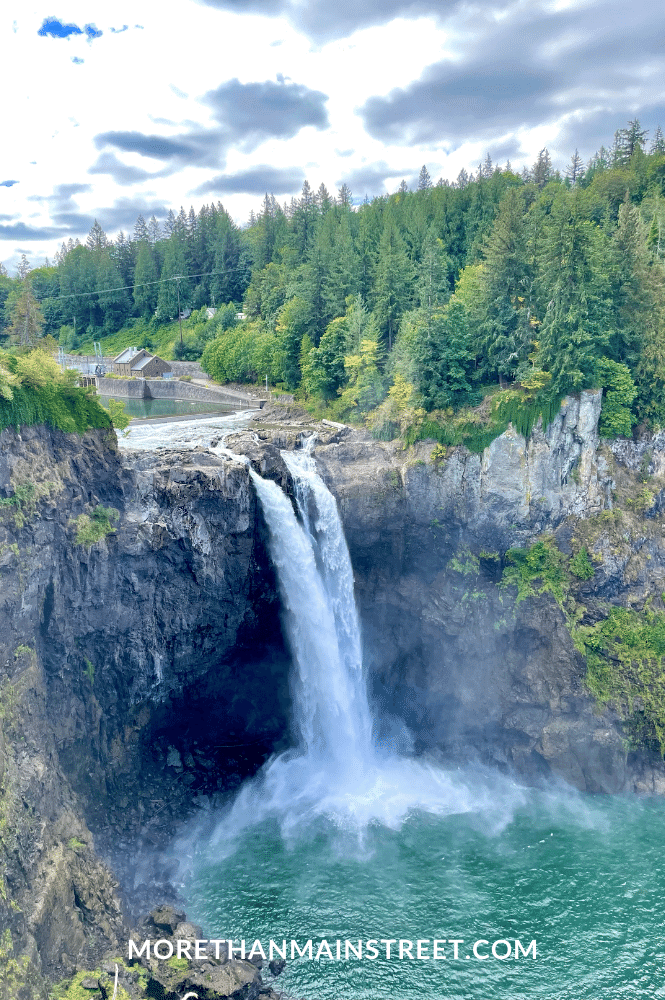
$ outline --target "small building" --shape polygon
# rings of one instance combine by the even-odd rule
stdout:
[[[157,356],[147,354],[138,360],[132,360],[131,367],[131,374],[136,377],[147,378],[154,378],[163,377],[168,373],[167,377],[171,375],[171,368],[170,364]]]
[[[143,357],[150,356],[148,351],[134,347],[128,347],[115,358],[113,362],[113,373],[129,377],[132,373],[132,365],[136,363]]]

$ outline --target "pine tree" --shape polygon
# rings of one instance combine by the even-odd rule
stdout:
[[[343,183],[341,187],[338,189],[337,202],[340,207],[351,207],[352,203],[352,192],[346,183]]]
[[[333,202],[327,189],[325,184],[321,183],[315,197],[315,203],[319,211],[322,216],[326,215],[330,210],[332,208]]]
[[[531,170],[531,179],[534,184],[542,189],[548,181],[552,179],[552,165],[550,155],[546,147],[539,151],[538,157]]]
[[[665,140],[660,124],[656,130],[649,150],[650,154],[665,155]]]
[[[176,222],[176,218],[174,213],[172,209],[170,209],[166,220],[164,224],[164,234],[166,239],[169,239],[175,230]]]
[[[118,234],[114,245],[110,248],[113,261],[120,274],[122,284],[129,285],[133,279],[133,248],[131,243],[127,240],[122,229]]]
[[[392,212],[388,212],[385,219],[383,231],[379,245],[376,269],[374,311],[381,335],[386,339],[389,351],[391,349],[397,332],[400,317],[409,307],[413,268],[406,252],[404,242]]]
[[[27,271],[20,281],[20,287],[7,298],[6,309],[12,323],[2,332],[13,341],[23,346],[34,345],[41,336],[44,326],[44,317],[39,303],[34,296],[32,284]],[[23,254],[22,263],[26,259]]]
[[[570,181],[572,186],[574,186],[579,182],[583,175],[583,162],[580,156],[577,147],[574,153],[571,157],[570,163],[566,171],[566,176]]]
[[[98,252],[109,246],[109,240],[96,218],[86,240],[86,247],[93,252]]]
[[[143,216],[140,213],[135,223],[133,231],[133,242],[138,243],[141,241],[149,241],[149,233]]]
[[[402,179],[398,188],[398,193],[400,194],[404,194],[408,193],[408,186],[405,179]]]
[[[462,168],[459,173],[456,181],[455,185],[457,189],[462,190],[469,184],[469,176],[465,168]]]
[[[148,240],[154,248],[161,238],[161,231],[159,223],[153,213],[147,225],[148,233]]]
[[[629,121],[626,128],[619,130],[619,144],[621,159],[622,163],[627,163],[638,148],[643,151],[648,131],[641,128],[640,122],[636,119]]]
[[[32,268],[32,266],[29,262],[25,254],[21,254],[21,259],[17,267],[17,276],[20,281],[24,281],[27,277]]]
[[[421,168],[418,181],[418,191],[427,190],[432,188],[432,183],[430,175],[425,164]]]
[[[541,368],[551,374],[551,392],[556,397],[591,386],[594,380],[597,360],[606,351],[612,332],[612,311],[607,238],[601,229],[583,217],[578,190],[571,196],[561,197],[553,204],[542,243],[539,264],[540,298],[547,304],[539,332],[538,362]]]
[[[448,274],[452,264],[451,260],[446,251],[443,242],[437,235],[436,229],[433,224],[428,231],[423,242],[418,272],[418,289],[420,300],[420,304],[430,318],[435,310],[442,307],[450,296],[451,289]]]
[[[170,320],[178,317],[178,305],[182,309],[190,305],[191,295],[191,286],[188,278],[183,276],[187,274],[187,265],[183,245],[176,232],[172,236],[167,243],[159,288],[157,314],[161,320]]]
[[[482,177],[485,179],[491,178],[494,172],[493,163],[489,152],[487,152],[485,160],[481,168],[479,168],[479,173],[482,173]]]
[[[99,253],[97,265],[96,288],[98,293],[97,300],[101,321],[105,334],[109,335],[117,331],[123,324],[129,312],[129,302],[126,291],[122,286],[122,279],[113,262],[109,247]]]
[[[487,368],[501,377],[513,378],[519,366],[528,357],[534,335],[531,319],[531,290],[533,273],[530,265],[524,202],[519,188],[510,188],[502,201],[494,225],[483,246],[485,260],[482,271],[482,293],[478,305],[481,311],[481,327]]]
[[[140,243],[135,267],[133,296],[136,312],[145,319],[151,319],[156,309],[159,290],[157,269],[152,249],[148,241],[142,239]]]

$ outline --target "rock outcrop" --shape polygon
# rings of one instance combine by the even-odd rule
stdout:
[[[169,893],[169,870],[145,869],[142,885],[135,859],[139,834],[148,854],[200,800],[233,787],[275,751],[290,745],[289,659],[282,634],[276,582],[265,544],[265,529],[245,462],[208,450],[120,453],[102,431],[80,437],[37,427],[0,434],[0,862],[0,1000],[46,998],[46,980],[88,969],[126,941],[132,909],[144,911]],[[549,592],[520,599],[501,583],[507,550],[548,535],[567,556],[584,543],[593,561],[593,578],[574,582],[569,596],[586,622],[601,619],[608,603],[661,609],[665,590],[665,438],[598,444],[599,393],[566,402],[546,432],[536,427],[528,442],[509,429],[480,456],[423,442],[409,449],[330,422],[317,423],[293,408],[262,411],[252,430],[228,437],[227,446],[289,492],[289,476],[278,450],[298,446],[315,430],[317,465],[339,502],[353,563],[373,698],[385,740],[406,741],[405,722],[418,750],[454,759],[474,757],[532,780],[555,776],[587,791],[665,792],[664,768],[659,753],[626,753],[621,722],[611,710],[598,711],[584,683],[584,662],[573,643],[565,611]]]

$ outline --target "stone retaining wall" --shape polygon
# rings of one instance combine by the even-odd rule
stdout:
[[[118,398],[159,398],[203,401],[235,406],[239,409],[261,408],[266,400],[253,398],[234,392],[227,392],[222,389],[212,389],[197,384],[166,379],[116,379],[105,377],[95,377],[98,393]]]

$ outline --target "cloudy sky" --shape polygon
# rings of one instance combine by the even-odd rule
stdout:
[[[585,160],[602,144],[610,145],[615,129],[636,116],[651,130],[665,122],[665,7],[647,0],[554,0],[461,0],[180,0],[170,4],[153,0],[28,0],[24,9],[9,4],[0,15],[3,141],[0,156],[0,258],[12,273],[22,252],[37,266],[71,236],[84,239],[96,217],[109,235],[131,231],[137,215],[164,217],[167,211],[220,200],[240,224],[268,190],[284,201],[299,193],[305,176],[315,188],[323,181],[332,193],[345,181],[357,200],[396,190],[403,177],[413,187],[423,163],[433,177],[455,178],[462,167],[473,169],[488,151],[495,162],[530,165],[543,145],[563,170],[576,146]]]

